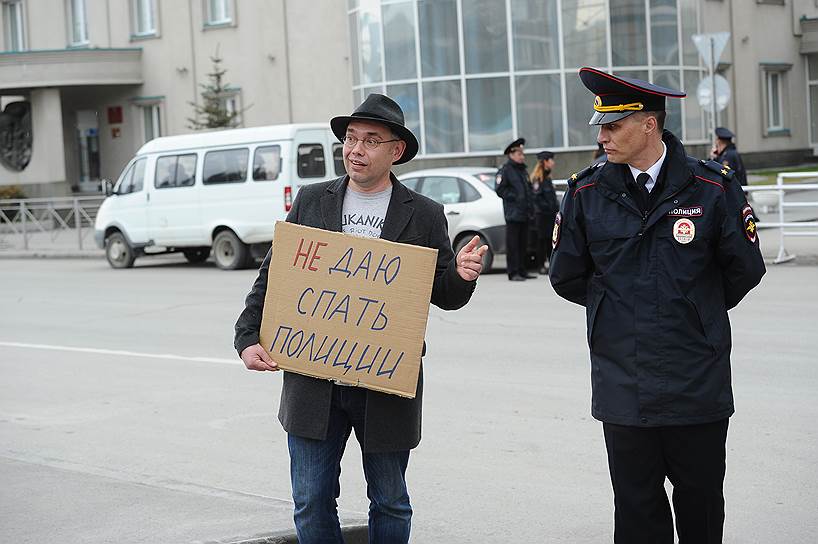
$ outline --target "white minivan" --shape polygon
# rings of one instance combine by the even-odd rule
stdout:
[[[299,187],[345,174],[342,157],[342,147],[326,124],[290,124],[199,133],[157,138],[146,143],[129,162],[98,211],[95,226],[95,238],[98,246],[105,249],[108,261],[113,268],[130,268],[137,257],[182,251],[189,262],[201,262],[207,259],[212,250],[215,262],[221,269],[237,269],[247,266],[268,251],[273,235],[275,222],[285,218]]]

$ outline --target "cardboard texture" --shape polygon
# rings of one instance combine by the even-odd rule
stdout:
[[[277,221],[275,231],[259,342],[282,369],[410,398],[415,396],[438,250],[377,239],[363,238]]]

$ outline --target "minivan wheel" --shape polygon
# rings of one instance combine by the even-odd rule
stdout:
[[[119,269],[128,268],[132,267],[136,256],[133,249],[128,243],[124,235],[119,232],[115,232],[106,238],[105,249],[106,258],[112,268]]]
[[[490,245],[483,257],[482,270],[483,273],[490,272],[492,268],[494,257]],[[461,249],[467,245],[474,235],[462,235],[455,243],[454,249],[455,257]],[[477,246],[478,248],[484,245],[489,245],[483,236],[477,235],[481,238]]]
[[[187,261],[194,264],[201,263],[206,261],[210,254],[210,247],[200,247],[198,248],[194,248],[183,250],[183,254]]]
[[[213,247],[213,253],[214,259],[218,267],[224,270],[233,270],[243,268],[248,261],[249,249],[232,231],[224,230],[217,234],[214,240]]]

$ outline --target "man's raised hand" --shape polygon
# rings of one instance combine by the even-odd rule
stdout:
[[[483,257],[488,250],[488,246],[484,245],[477,247],[480,240],[480,236],[476,235],[458,252],[455,258],[456,262],[456,269],[461,278],[467,281],[473,281],[478,278],[482,270]]]

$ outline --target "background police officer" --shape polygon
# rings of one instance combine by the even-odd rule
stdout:
[[[534,211],[535,211],[532,232],[536,240],[535,259],[535,265],[538,269],[539,273],[543,275],[547,273],[547,263],[551,253],[551,237],[554,225],[554,219],[559,207],[555,190],[552,183],[551,174],[555,165],[554,153],[549,151],[543,151],[536,154],[537,163],[530,177],[533,195]]]
[[[714,130],[716,138],[711,153],[711,158],[722,165],[731,169],[734,171],[734,177],[743,186],[747,185],[746,171],[740,156],[733,141],[734,135],[731,131],[723,127],[719,127]]]
[[[678,138],[663,129],[666,97],[683,98],[684,93],[638,80],[613,76],[592,68],[580,69],[581,82],[596,95],[590,124],[600,126],[598,140],[603,145],[609,160],[572,176],[554,230],[550,280],[559,296],[586,307],[592,374],[592,415],[602,421],[615,503],[615,543],[673,544],[674,536],[673,518],[664,487],[665,477],[673,484],[673,504],[680,543],[710,544],[721,542],[724,516],[723,486],[728,418],[734,412],[730,373],[731,334],[727,313],[759,282],[765,271],[756,235],[754,215],[731,171],[716,163],[689,158]]]
[[[525,139],[519,138],[508,145],[504,151],[509,160],[498,170],[496,178],[496,192],[503,200],[504,215],[506,223],[506,249],[508,278],[512,281],[520,281],[537,277],[527,273],[527,246],[529,222],[533,217],[534,212],[533,203],[533,195],[525,163],[524,147]]]

